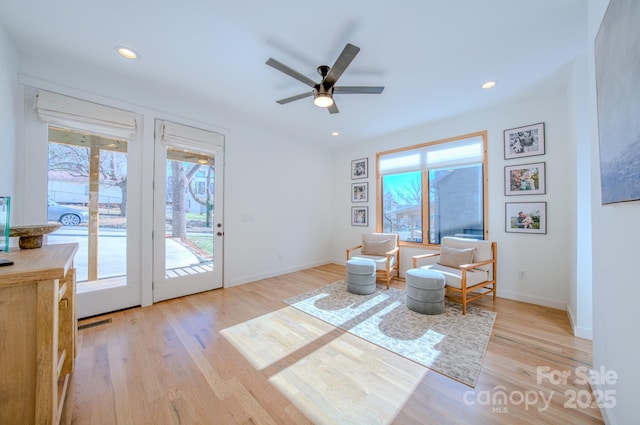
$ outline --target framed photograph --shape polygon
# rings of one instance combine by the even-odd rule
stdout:
[[[546,234],[547,230],[546,211],[546,202],[532,202],[528,203],[522,202],[517,202],[513,203],[505,203],[505,218],[506,216],[505,228],[506,232],[521,233]]]
[[[596,78],[598,123],[601,199],[602,205],[640,200],[640,182],[637,171],[640,167],[640,157],[637,153],[640,148],[640,96],[639,98],[640,75],[637,71],[637,66],[640,61],[640,30],[637,24],[640,17],[640,1],[610,1],[595,40],[595,74]]]
[[[352,188],[351,193],[351,199],[353,203],[360,202],[368,202],[368,182],[364,182],[362,183],[352,183],[351,188]]]
[[[512,166],[505,166],[505,196],[515,195],[546,194],[545,164],[544,161],[539,163],[523,164]]]
[[[544,122],[536,124],[510,129],[504,131],[504,145],[505,159],[511,159],[545,154],[545,145]]]
[[[351,179],[360,179],[368,177],[368,158],[361,158],[363,159],[351,160]]]
[[[351,222],[352,226],[368,226],[368,207],[352,207]]]

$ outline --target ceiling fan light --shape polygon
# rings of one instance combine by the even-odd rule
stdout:
[[[484,89],[490,89],[496,86],[497,83],[494,81],[486,81],[481,87]]]
[[[326,107],[324,108],[331,106],[334,102],[331,95],[327,93],[320,93],[315,95],[314,100],[314,104],[319,107]]]
[[[138,55],[136,52],[129,48],[122,46],[116,46],[116,49],[119,54],[124,57],[128,59],[137,59]]]

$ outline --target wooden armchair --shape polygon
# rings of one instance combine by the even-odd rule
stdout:
[[[420,260],[435,258],[436,262],[421,267],[441,272],[445,277],[445,288],[449,291],[458,295],[449,298],[462,304],[462,310],[465,315],[467,303],[485,295],[493,294],[493,299],[496,300],[497,246],[496,242],[455,237],[442,237],[440,252],[413,256],[413,267],[418,269]]]
[[[362,244],[346,249],[346,254],[347,260],[357,258],[374,260],[376,267],[376,276],[384,280],[388,289],[392,276],[399,276],[400,253],[399,246],[399,235],[392,233],[365,233],[362,237]]]

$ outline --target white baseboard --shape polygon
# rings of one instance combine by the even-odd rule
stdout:
[[[582,338],[593,341],[593,330],[588,328],[578,327],[574,327],[574,336]]]
[[[498,288],[497,297],[505,298],[548,307],[564,310],[566,306],[566,302],[563,302],[551,299],[523,294],[516,293],[508,291],[501,291]]]
[[[571,328],[574,330],[574,337],[575,335],[575,329],[576,327],[573,312],[571,309],[569,304],[566,304],[566,310],[570,323]]]
[[[331,261],[320,261],[322,262],[317,262],[299,266],[283,269],[275,270],[267,273],[250,276],[232,280],[224,283],[224,287],[228,288],[260,280],[274,277],[311,268],[320,266],[331,263]]]
[[[574,316],[569,304],[566,304],[566,309],[570,322],[571,327],[573,331],[574,336],[590,340],[593,340],[593,330],[591,329],[577,326],[575,321]]]

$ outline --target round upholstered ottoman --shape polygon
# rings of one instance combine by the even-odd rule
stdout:
[[[374,260],[355,258],[347,261],[347,290],[352,293],[362,295],[366,295],[374,293],[376,289],[376,266]]]
[[[443,314],[445,306],[444,300],[445,296],[445,278],[443,274],[437,271],[419,268],[409,269],[406,274],[406,306],[411,310],[419,313],[432,315]]]

